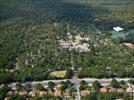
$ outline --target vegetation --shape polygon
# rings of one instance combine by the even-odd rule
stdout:
[[[3,100],[6,95],[6,93],[11,89],[6,85],[4,85],[4,87],[3,85],[1,89],[0,87],[0,99]]]
[[[102,87],[100,83],[98,81],[94,81],[92,87],[93,85],[94,90],[97,92],[99,92],[101,87]]]
[[[128,81],[130,84],[134,84],[134,80],[132,79]]]
[[[53,77],[55,77],[64,78],[67,72],[68,71],[55,71],[49,74]]]
[[[84,90],[87,89],[88,85],[86,82],[87,81],[82,80],[80,83],[80,87],[79,88],[80,90]]]
[[[129,95],[124,93],[125,94],[117,93],[99,93],[93,92],[95,93],[91,93],[90,95],[80,98],[83,100],[113,100],[121,98],[124,100],[132,100],[132,99]]]
[[[119,88],[120,86],[119,82],[115,79],[113,79],[110,84],[112,84],[110,85],[114,88]]]
[[[28,0],[0,0],[0,50],[0,84],[5,83],[9,83],[18,81],[20,82],[45,80],[52,79],[71,78],[73,72],[75,70],[77,72],[79,78],[86,77],[104,78],[117,77],[134,77],[134,64],[133,66],[134,58],[134,50],[124,47],[118,40],[112,40],[109,35],[107,31],[111,30],[112,27],[118,25],[124,27],[126,31],[133,28],[134,21],[133,10],[134,8],[132,0],[84,0],[86,1],[78,0]],[[60,49],[58,41],[59,39],[68,40],[67,33],[69,32],[74,36],[79,34],[83,36],[88,36],[91,38],[88,42],[90,50],[89,52],[79,53],[73,50],[64,49]],[[51,77],[50,73],[57,71],[61,71],[66,69],[67,73],[64,77]],[[131,34],[127,36],[126,40],[121,40],[124,41],[133,41],[133,34]],[[75,69],[71,70],[72,65]],[[72,58],[73,60],[73,65],[72,63]]]

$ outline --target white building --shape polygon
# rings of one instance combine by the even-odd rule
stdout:
[[[76,53],[77,52],[85,52],[89,51],[89,44],[87,43],[82,43],[84,44],[79,44],[75,46]]]
[[[124,29],[118,26],[117,27],[113,27],[113,30],[119,32],[124,30]]]

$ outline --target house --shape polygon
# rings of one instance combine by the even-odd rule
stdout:
[[[62,91],[61,91],[60,87],[56,87],[55,90],[55,96],[61,96],[62,95]]]
[[[123,31],[124,29],[118,26],[117,27],[113,27],[113,30],[117,32]]]
[[[29,96],[33,97],[37,96],[37,93],[34,91],[30,91],[29,94]]]
[[[69,41],[59,40],[59,43],[61,44],[59,44],[61,48],[70,48],[71,43],[72,45],[71,41]]]
[[[67,33],[69,39],[72,39],[73,36],[69,33]]]
[[[117,89],[110,87],[108,88],[108,92],[117,92]]]
[[[89,41],[91,39],[87,37],[84,38],[85,41]]]
[[[4,100],[10,100],[9,97],[5,97]]]
[[[81,41],[83,39],[80,35],[76,35],[75,37],[75,41]]]
[[[126,91],[126,92],[131,93],[133,93],[134,91],[132,87],[133,86],[129,86]]]
[[[39,93],[40,98],[41,97],[47,95],[47,92],[46,91],[42,91],[40,92]]]
[[[105,93],[107,93],[109,88],[105,86],[101,88],[100,87],[100,92]]]
[[[89,51],[89,44],[87,43],[82,43],[84,44],[79,44],[75,46],[76,53],[77,52],[85,52]]]
[[[81,96],[85,96],[90,94],[90,90],[81,90],[80,94],[81,92]]]
[[[120,89],[117,89],[117,92],[122,93],[126,91],[122,88],[118,88]]]
[[[129,48],[133,49],[134,48],[134,44],[129,43],[125,43],[123,44]]]
[[[19,94],[20,96],[24,96],[28,93],[25,91],[20,91]]]
[[[69,89],[67,89],[64,94],[64,96],[69,97],[70,97],[71,94]]]
[[[28,93],[25,91],[20,91],[19,94],[20,96],[24,96]]]

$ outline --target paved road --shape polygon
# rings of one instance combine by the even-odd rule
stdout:
[[[77,90],[77,94],[75,98],[75,100],[80,100],[81,96],[80,95],[79,85],[77,85],[76,90]]]
[[[72,83],[74,83],[75,86],[77,86],[81,80],[82,80],[86,81],[89,85],[93,85],[92,84],[95,80],[99,81],[102,85],[109,85],[112,79],[111,78],[109,79],[104,79],[106,78],[101,79],[91,78],[87,78],[79,79],[75,77],[71,78],[73,79],[69,79]],[[33,86],[36,84],[48,85],[46,84],[50,81],[51,81],[55,83],[56,84],[62,82],[60,81],[64,81],[69,80],[67,79],[64,79],[60,80],[52,80],[38,81],[29,82],[21,83],[22,85],[31,84]],[[131,79],[134,79],[134,78],[114,78],[118,81],[122,81],[122,80],[126,82]],[[10,86],[8,87],[10,87],[14,88],[16,85],[16,83],[12,83],[8,85]]]
[[[77,91],[77,95],[75,96],[75,100],[80,100],[80,94],[79,85],[81,80],[80,80],[76,77],[74,76],[70,81],[74,84],[74,88],[75,87]]]

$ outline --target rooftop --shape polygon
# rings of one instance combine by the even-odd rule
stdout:
[[[119,32],[124,30],[124,29],[118,26],[117,27],[113,27],[113,30]]]

